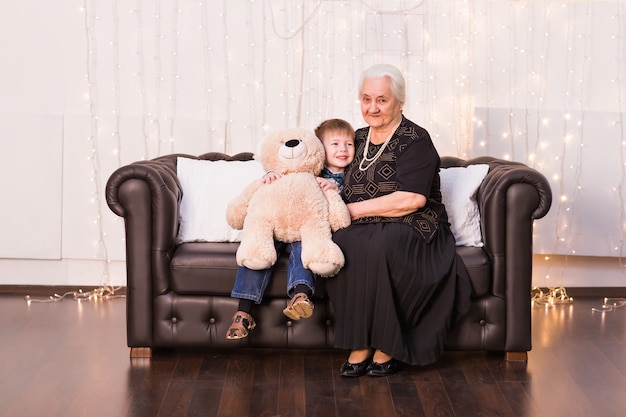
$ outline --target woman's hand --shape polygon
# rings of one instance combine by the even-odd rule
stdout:
[[[320,187],[323,191],[335,190],[335,191],[339,192],[339,188],[336,182],[332,180],[324,178],[318,177],[316,177],[318,183]]]
[[[397,191],[387,195],[371,199],[347,204],[352,221],[362,217],[378,216],[389,217],[400,217],[414,212],[425,205],[427,201],[425,196],[417,193],[402,191]]]

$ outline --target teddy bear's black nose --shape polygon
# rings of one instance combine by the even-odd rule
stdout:
[[[297,147],[300,142],[300,140],[298,139],[292,139],[285,142],[285,146],[290,147]]]

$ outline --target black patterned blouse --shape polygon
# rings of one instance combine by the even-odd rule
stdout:
[[[367,161],[362,165],[367,168],[363,171],[359,168],[370,127],[358,129],[355,133],[355,158],[346,172],[343,194],[346,203],[357,202],[389,194],[399,190],[423,194],[427,199],[427,204],[416,212],[400,217],[371,216],[353,220],[352,224],[383,222],[397,222],[409,225],[427,242],[431,241],[438,229],[440,221],[447,222],[447,215],[441,200],[439,169],[441,160],[426,130],[402,116],[402,121],[383,152],[378,159],[369,166]],[[371,160],[382,145],[374,145],[370,143],[367,157]]]

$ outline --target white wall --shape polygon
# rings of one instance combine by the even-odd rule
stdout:
[[[0,2],[0,149],[5,160],[0,166],[0,183],[4,196],[0,216],[0,284],[67,285],[125,284],[123,223],[107,208],[103,191],[108,175],[120,165],[173,152],[198,154],[210,151],[236,152],[256,149],[256,144],[268,130],[297,126],[314,128],[323,118],[342,117],[361,127],[355,89],[360,72],[372,63],[385,61],[399,66],[407,76],[408,92],[405,114],[429,130],[441,154],[471,157],[487,154],[526,162],[543,172],[551,180],[556,200],[547,218],[535,222],[535,253],[560,255],[552,259],[577,259],[561,265],[537,262],[536,285],[625,286],[621,264],[625,225],[624,104],[626,100],[626,6],[624,1],[390,0],[193,0],[128,1],[65,0],[61,1],[23,0],[16,2]]]

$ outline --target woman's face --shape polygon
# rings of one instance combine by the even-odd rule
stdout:
[[[383,128],[395,125],[401,117],[402,111],[402,104],[393,93],[391,89],[391,80],[387,77],[379,78],[366,78],[363,82],[360,99],[362,116],[365,122],[372,128]]]

